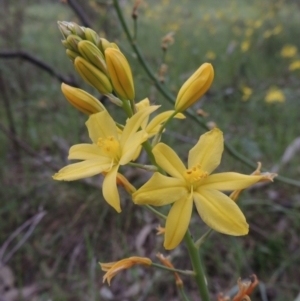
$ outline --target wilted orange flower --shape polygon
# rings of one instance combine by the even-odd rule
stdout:
[[[132,257],[126,258],[116,262],[106,263],[99,263],[103,271],[107,272],[103,277],[103,284],[107,279],[107,281],[110,286],[111,279],[118,274],[122,270],[131,268],[132,266],[137,264],[141,264],[149,266],[153,263],[152,262],[149,258],[141,257],[137,257],[136,256]]]

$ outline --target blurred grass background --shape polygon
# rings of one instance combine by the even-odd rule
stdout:
[[[69,146],[89,140],[84,123],[86,118],[67,103],[60,90],[60,81],[25,60],[0,56],[0,96],[2,103],[0,144],[1,183],[0,196],[0,259],[8,270],[0,272],[0,297],[7,301],[26,300],[179,300],[172,275],[151,269],[134,268],[115,278],[111,287],[102,284],[102,273],[96,262],[109,262],[133,255],[155,258],[156,251],[164,252],[161,237],[155,236],[155,228],[159,221],[149,213],[132,204],[124,192],[122,213],[118,215],[103,201],[101,191],[96,186],[101,184],[101,176],[85,181],[67,183],[53,182],[51,175],[67,163],[67,154]],[[299,50],[300,6],[298,1],[286,0],[225,0],[197,1],[153,0],[143,2],[139,9],[138,30],[138,42],[153,70],[158,73],[163,62],[169,66],[164,83],[175,95],[186,78],[205,61],[211,62],[215,69],[216,78],[209,92],[195,108],[208,112],[207,122],[214,122],[222,129],[228,142],[236,149],[254,162],[261,161],[266,169],[297,180],[300,174],[299,139],[300,104],[300,57]],[[253,189],[243,194],[239,201],[250,225],[250,233],[247,237],[234,238],[215,233],[205,244],[202,251],[212,294],[228,291],[235,286],[237,278],[256,273],[262,283],[252,299],[267,301],[295,300],[299,293],[300,233],[300,193],[297,187],[276,182],[272,184]],[[18,1],[1,1],[0,53],[23,50],[45,62],[56,71],[98,97],[96,91],[85,85],[76,74],[60,42],[61,38],[56,21],[61,20],[81,22],[65,1],[27,0],[26,4]],[[164,110],[171,107],[157,91],[138,63],[120,27],[110,1],[82,1],[77,1],[98,34],[118,43],[132,65],[138,100],[149,97],[152,103],[161,104]],[[204,130],[189,120],[173,122],[163,138],[185,158],[190,147]],[[225,152],[220,170],[233,170],[250,174],[251,170]],[[173,262],[177,268],[190,269],[184,246],[172,253]],[[196,214],[192,220],[192,233],[198,238],[206,229]],[[160,39],[170,33],[174,34],[174,42],[163,56]],[[199,300],[194,283],[184,277],[186,288],[193,300]],[[129,23],[133,1],[122,1],[123,9]],[[126,174],[139,186],[141,175],[131,170]],[[120,116],[112,104],[106,104],[114,116]],[[6,244],[15,233],[15,238],[6,249]],[[19,228],[29,220],[27,227]]]

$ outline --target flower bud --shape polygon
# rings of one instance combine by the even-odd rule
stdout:
[[[72,62],[74,62],[74,61],[79,55],[78,53],[69,49],[66,49],[66,53],[68,57],[69,57]]]
[[[104,56],[98,48],[92,42],[85,40],[84,41],[80,41],[78,44],[78,49],[83,58],[84,58],[89,62],[106,74],[107,74],[107,70],[106,65],[104,58]]]
[[[67,48],[76,52],[78,52],[78,43],[83,40],[78,36],[74,35],[69,35],[66,40],[67,42]],[[64,45],[66,48],[65,44]]]
[[[98,46],[98,47],[102,52],[103,53],[104,53],[106,49],[111,47],[111,43],[107,40],[104,38],[100,38],[100,39],[97,46]]]
[[[214,70],[211,64],[207,63],[203,63],[198,69],[183,85],[179,91],[175,104],[175,110],[181,112],[185,110],[195,103],[210,87],[214,77]]]
[[[114,90],[119,97],[123,100],[134,100],[135,94],[132,75],[130,67],[128,62],[124,55],[118,50],[114,48],[107,48],[105,51],[105,56],[108,72],[114,88]]]
[[[77,24],[73,22],[71,22],[71,26],[70,24],[69,28],[73,34],[78,36],[82,38],[83,39],[85,38],[85,34],[84,27],[82,27]]]
[[[63,93],[66,98],[75,108],[84,113],[88,115],[94,114],[102,111],[106,110],[104,106],[101,103],[101,102],[91,95],[83,90],[69,86],[69,85],[62,83],[61,88]]]
[[[98,45],[99,41],[99,37],[95,31],[89,28],[85,28],[85,30],[84,31],[86,40],[90,41],[91,42],[96,45]]]
[[[77,57],[74,62],[75,67],[77,71],[80,75],[86,82],[94,87],[102,94],[111,94],[113,89],[109,79],[108,78],[103,72],[98,69],[81,57]]]
[[[68,27],[68,22],[64,21],[58,21],[57,24],[58,22],[58,26],[60,31],[65,39],[71,34],[71,32],[69,28]]]

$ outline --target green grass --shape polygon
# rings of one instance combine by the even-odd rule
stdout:
[[[270,170],[280,162],[285,150],[299,134],[300,111],[298,103],[300,95],[299,85],[300,71],[289,72],[288,67],[295,58],[282,58],[279,53],[284,45],[293,44],[300,49],[298,36],[299,20],[295,3],[287,2],[271,11],[269,2],[233,0],[219,1],[157,1],[146,1],[139,10],[138,42],[154,72],[158,72],[160,65],[164,62],[169,66],[165,84],[175,95],[186,78],[206,60],[207,51],[214,51],[216,59],[211,61],[215,69],[215,79],[210,91],[194,109],[201,107],[210,114],[205,120],[215,122],[223,131],[228,142],[254,162],[261,161],[266,169]],[[156,238],[154,228],[160,222],[151,213],[133,205],[128,195],[122,192],[122,213],[118,216],[104,201],[100,190],[81,181],[68,183],[54,182],[51,177],[55,171],[20,149],[18,153],[7,136],[0,134],[1,187],[0,192],[0,245],[23,223],[41,210],[48,212],[29,238],[8,262],[17,280],[16,288],[36,283],[41,289],[38,293],[38,300],[108,300],[107,294],[112,293],[116,300],[125,300],[124,292],[129,293],[128,300],[169,300],[177,295],[172,275],[142,268],[130,269],[114,279],[110,288],[102,284],[102,273],[97,263],[113,261],[127,256],[138,255],[154,258],[157,251],[164,252],[161,237]],[[298,294],[299,262],[299,210],[300,198],[298,188],[276,182],[270,185],[243,193],[239,203],[252,229],[247,237],[234,238],[214,233],[203,246],[203,256],[206,266],[211,293],[226,292],[235,285],[237,278],[256,273],[266,288],[268,301],[294,300]],[[70,106],[61,94],[59,82],[28,63],[17,60],[0,60],[0,75],[6,85],[0,97],[8,99],[18,136],[36,152],[46,158],[51,164],[63,167],[66,163],[66,151],[69,146],[89,140],[84,123],[87,119]],[[57,19],[79,22],[66,5],[44,1],[32,1],[23,9],[10,2],[7,16],[3,15],[1,29],[10,28],[0,39],[0,49],[22,49],[39,57],[66,76],[74,75],[83,88],[97,96],[94,90],[84,84],[76,74],[60,43],[61,37],[56,24]],[[137,101],[149,96],[152,103],[161,104],[164,110],[172,107],[156,90],[136,60],[114,14],[110,13],[109,18],[99,9],[109,26],[108,39],[117,41],[131,63],[135,81]],[[204,130],[187,119],[183,121],[174,120],[163,137],[184,159],[194,142]],[[297,154],[286,164],[278,172],[293,179],[300,179],[300,160]],[[251,173],[248,167],[225,153],[220,169]],[[285,94],[286,102],[269,104],[263,101],[270,86],[278,86]],[[173,262],[177,268],[190,269],[184,247],[173,254]],[[164,60],[160,47],[162,37],[171,31],[175,31],[175,43],[169,47]],[[196,213],[192,220],[192,232],[198,238],[207,229]],[[185,287],[194,301],[198,299],[196,285],[185,276]],[[253,29],[249,51],[241,52],[241,45],[249,28]],[[248,101],[241,101],[243,84],[254,90]],[[264,33],[282,25],[282,32],[264,39]],[[112,104],[107,104],[111,113],[121,121],[122,116]],[[1,122],[8,127],[6,110],[0,110]],[[145,225],[152,229],[139,246]],[[123,8],[130,22],[131,1]],[[252,300],[263,300],[258,289]],[[100,184],[101,176],[92,178],[94,184]],[[262,19],[262,26],[255,28],[253,23]],[[178,135],[184,136],[190,142],[183,142]],[[135,179],[133,184],[140,185],[141,179]],[[24,232],[17,237],[15,243],[23,237]],[[91,19],[96,25],[100,19]],[[93,28],[100,33],[103,28]]]

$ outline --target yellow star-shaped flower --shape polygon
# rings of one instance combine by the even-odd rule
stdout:
[[[168,146],[162,143],[157,144],[153,149],[153,153],[159,166],[167,172],[170,176],[166,176],[156,172],[149,181],[133,194],[133,201],[137,204],[145,204],[157,206],[162,206],[174,203],[167,217],[165,228],[165,236],[164,247],[167,249],[173,249],[180,243],[187,230],[191,216],[194,202],[200,216],[207,225],[213,229],[219,232],[231,235],[244,235],[248,233],[248,225],[242,212],[234,201],[220,191],[226,191],[243,189],[261,180],[265,176],[250,176],[232,172],[227,172],[210,175],[213,171],[220,163],[223,150],[223,134],[219,129],[215,128],[201,136],[197,144],[190,150],[188,160],[188,168],[185,167],[183,163],[174,151]]]
[[[103,194],[104,198],[117,212],[121,212],[119,196],[116,183],[118,170],[120,165],[124,165],[132,160],[138,147],[148,138],[148,134],[143,130],[139,130],[143,120],[149,116],[154,111],[159,107],[157,106],[152,106],[137,113],[128,120],[121,134],[112,118],[107,111],[103,111],[96,114],[91,115],[86,123],[92,144],[80,144],[72,146],[69,151],[69,159],[85,160],[82,162],[71,164],[63,168],[52,177],[56,180],[61,180],[70,181],[93,176],[100,173],[105,173],[103,185]]]

